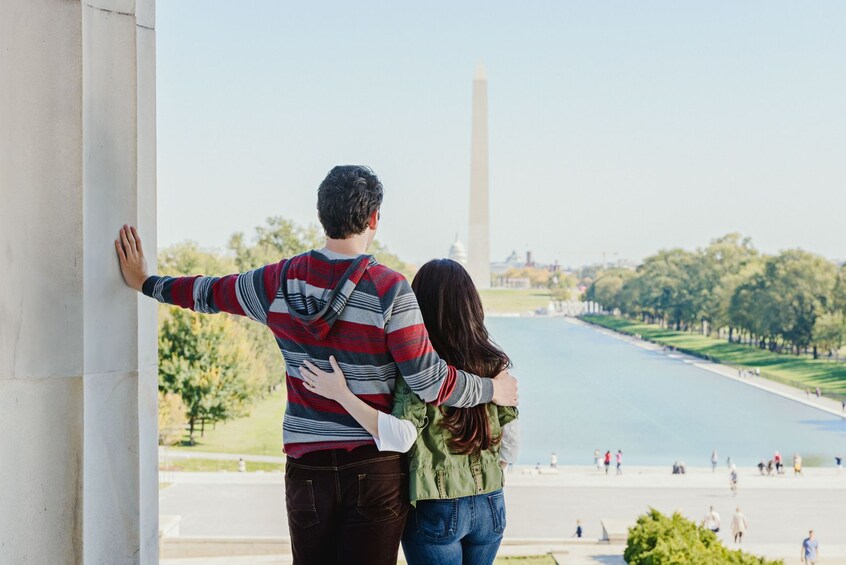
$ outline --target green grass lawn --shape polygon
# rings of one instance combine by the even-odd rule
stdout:
[[[192,459],[171,459],[171,465],[167,470],[173,471],[196,472],[238,472],[238,462],[206,459],[200,457]],[[258,462],[246,461],[246,468],[247,472],[263,471],[266,472],[284,472],[284,464]]]
[[[211,452],[282,456],[282,421],[285,405],[285,392],[281,391],[272,394],[257,402],[252,408],[249,416],[217,424],[214,429],[207,425],[204,436],[200,438],[199,431],[195,433],[196,446],[179,446],[171,448],[196,452]]]
[[[481,296],[486,312],[499,314],[532,312],[538,309],[547,307],[550,301],[550,295],[547,290],[539,289],[487,289],[480,291]]]
[[[754,347],[731,343],[724,340],[696,334],[661,328],[658,326],[610,316],[591,315],[583,317],[586,321],[627,334],[639,334],[645,339],[659,344],[671,346],[683,352],[706,358],[719,363],[746,368],[760,368],[762,376],[801,388],[820,386],[826,396],[841,397],[846,396],[846,364],[830,360],[820,359],[815,360],[809,357],[775,353]]]

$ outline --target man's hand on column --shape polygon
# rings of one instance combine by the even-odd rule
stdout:
[[[518,386],[516,378],[509,373],[507,369],[502,371],[493,379],[494,390],[492,402],[501,406],[517,406],[519,401]]]
[[[119,239],[115,240],[115,244],[119,259],[121,272],[127,285],[140,292],[144,281],[148,278],[147,270],[147,266],[142,247],[142,243],[135,227],[124,225],[121,229],[119,235]]]

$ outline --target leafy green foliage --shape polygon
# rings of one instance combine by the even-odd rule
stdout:
[[[390,252],[388,248],[377,241],[373,241],[367,252],[374,256],[379,263],[404,275],[411,282],[417,270],[415,266],[411,264],[403,262],[396,254]]]
[[[789,350],[798,354],[812,347],[815,357],[819,346],[834,355],[846,340],[846,327],[841,323],[846,310],[846,267],[838,268],[828,260],[801,250],[788,250],[773,256],[762,256],[753,248],[749,239],[736,234],[730,234],[711,242],[708,247],[691,252],[680,249],[663,250],[645,259],[636,272],[614,269],[598,272],[585,295],[588,300],[593,300],[612,310],[678,330],[704,331],[712,335],[726,329],[730,342],[736,337],[757,346],[779,352]]]
[[[652,508],[650,511],[638,518],[636,525],[630,529],[624,559],[630,565],[686,565],[695,563],[701,565],[772,565],[783,564],[783,561],[772,561],[737,550],[732,551],[721,544],[714,533],[675,513],[669,517]]]
[[[254,241],[251,245],[247,243],[243,233],[239,232],[232,235],[229,241],[229,248],[234,254],[237,267],[240,272],[245,272],[269,264],[277,263],[282,259],[291,257],[322,246],[323,242],[322,234],[316,226],[302,227],[289,220],[276,216],[267,218],[267,225],[256,227]]]
[[[184,428],[187,422],[185,405],[180,395],[172,392],[165,392],[159,389],[158,396],[158,421],[159,443],[163,445],[171,445],[182,439]]]
[[[206,316],[176,307],[169,307],[165,315],[161,318],[159,332],[159,387],[162,392],[179,394],[183,401],[189,426],[189,440],[193,442],[193,436],[196,425],[201,418],[213,421],[224,420],[245,414],[259,387],[256,377],[254,351],[243,327],[227,316]]]

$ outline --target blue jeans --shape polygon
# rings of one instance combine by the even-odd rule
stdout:
[[[454,499],[417,501],[416,509],[413,505],[409,512],[402,540],[403,550],[409,565],[433,565],[446,564],[488,565],[493,563],[502,539],[506,523],[505,503],[502,489],[491,493]]]

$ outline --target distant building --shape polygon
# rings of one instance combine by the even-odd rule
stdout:
[[[457,233],[455,240],[450,247],[449,251],[448,258],[457,262],[466,267],[467,263],[467,253],[464,246],[458,237]]]
[[[512,268],[516,269],[523,268],[525,264],[515,250],[502,262],[491,262],[491,272],[498,275],[503,273]]]

